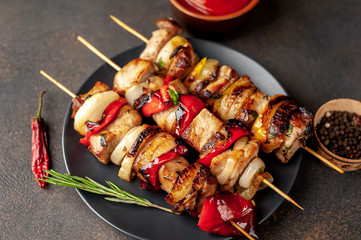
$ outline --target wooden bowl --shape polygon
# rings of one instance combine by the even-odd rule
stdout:
[[[225,15],[219,16],[213,16],[205,15],[191,11],[182,5],[176,0],[170,0],[171,5],[173,14],[175,18],[180,24],[186,30],[193,35],[201,37],[217,38],[221,38],[233,34],[238,33],[242,25],[246,22],[250,15],[252,9],[258,4],[259,0],[251,0],[250,3],[243,8],[233,13]]]
[[[361,102],[356,100],[350,99],[336,99],[328,102],[321,106],[316,113],[314,119],[314,126],[315,128],[327,111],[341,111],[354,112],[359,115],[361,115]],[[348,159],[337,155],[332,152],[325,147],[322,143],[320,139],[317,134],[317,131],[315,131],[315,135],[318,144],[317,148],[317,152],[330,161],[345,171],[355,171],[361,168],[361,159]]]

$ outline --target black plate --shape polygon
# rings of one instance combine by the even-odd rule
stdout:
[[[147,239],[221,239],[225,238],[201,231],[197,226],[197,220],[185,214],[179,216],[155,209],[131,205],[115,203],[104,200],[102,196],[80,191],[78,191],[79,195],[96,214],[110,225],[123,232],[136,238]],[[82,145],[78,142],[81,136],[73,129],[73,121],[71,117],[71,103],[65,117],[63,132],[63,152],[67,169],[70,174],[80,176],[87,176],[104,184],[107,179],[121,188],[138,196],[144,197],[156,204],[169,207],[164,200],[165,192],[153,192],[141,190],[139,186],[139,181],[128,183],[122,180],[117,175],[120,167],[112,164],[103,165]],[[272,95],[279,93],[286,94],[286,92],[274,77],[255,61],[236,51],[215,43],[203,40],[191,39],[193,45],[200,57],[216,58],[223,64],[231,66],[239,73],[251,76],[251,80],[265,93]],[[301,154],[299,151],[290,163],[284,166],[271,154],[260,154],[266,165],[266,170],[274,176],[274,184],[286,193],[290,191],[297,175],[301,160]],[[260,224],[279,207],[284,199],[268,188],[258,192],[255,198],[257,215]],[[79,89],[78,94],[87,92],[97,81],[101,81],[112,86],[115,70],[105,63],[91,75]],[[125,51],[112,59],[121,67],[131,60],[139,56],[144,45]]]

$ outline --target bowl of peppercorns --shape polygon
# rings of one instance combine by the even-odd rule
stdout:
[[[317,151],[324,157],[345,171],[353,171],[361,169],[361,102],[353,99],[336,99],[328,102],[321,106],[316,113],[314,119],[315,134],[318,144]]]

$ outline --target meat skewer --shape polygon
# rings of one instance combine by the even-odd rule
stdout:
[[[278,150],[277,153],[277,157],[281,157],[286,155],[290,152],[293,152],[287,150],[292,150],[292,148],[302,147],[304,149],[310,153],[318,158],[327,165],[342,174],[344,171],[338,167],[333,164],[329,161],[299,141],[295,142],[297,143],[291,145],[291,147],[288,147],[283,144],[280,149],[285,149],[288,151],[284,151]],[[110,17],[118,24],[122,27],[128,31],[132,33],[136,31],[118,19],[111,15]],[[141,39],[142,40],[149,45],[150,40],[149,40],[143,36]],[[230,81],[228,86],[234,82]],[[288,142],[293,140],[291,139],[293,138],[289,139],[288,138]],[[139,33],[135,36],[142,35]],[[286,158],[286,162],[288,161]],[[224,117],[223,120],[225,120]]]
[[[265,184],[270,187],[284,198],[298,207],[303,210],[304,209],[291,198],[274,185],[269,181],[267,179],[263,178],[259,183],[263,182]],[[80,37],[77,38],[82,40],[81,42],[86,46],[90,45],[89,49],[91,50],[95,47],[82,38]],[[243,170],[247,170],[244,168],[248,166],[249,160],[248,161],[247,165],[245,162]],[[168,131],[170,129],[166,129],[160,125],[160,126],[164,131]],[[122,71],[118,71],[117,75],[118,74],[122,74]],[[203,149],[199,147],[199,148],[195,150],[201,151],[199,150]],[[215,119],[215,116],[214,115],[211,117]],[[162,119],[161,115],[159,118]],[[130,88],[130,86],[126,86],[129,88]],[[219,121],[218,119],[214,121]],[[242,172],[238,173],[239,174],[243,173]],[[167,120],[167,122],[171,122],[169,121]],[[117,69],[120,68],[119,66]],[[98,49],[97,52],[99,52]],[[160,115],[162,114],[161,112]],[[124,68],[123,69],[124,71]],[[127,99],[127,96],[126,97]]]
[[[186,197],[191,203],[187,203],[183,199],[180,204],[190,207],[193,202],[201,208],[205,198],[215,193],[217,184],[215,177],[210,175],[204,167],[200,164],[196,163],[189,165],[186,160],[175,156],[175,160],[169,160],[181,164],[174,169],[174,164],[167,166],[163,166],[170,162],[164,163],[159,171],[159,176],[163,173],[168,182],[164,179],[161,185],[163,190],[167,191],[169,196],[174,197],[174,192],[178,186],[183,192],[186,185],[189,180],[191,174],[195,175],[191,189],[191,192],[194,191],[194,184],[199,185],[199,189],[196,195],[201,195],[202,199],[197,197],[197,201],[191,201],[192,197],[187,194]],[[150,152],[159,151],[157,148],[151,148],[152,144],[157,141],[157,134],[147,139],[142,139],[147,141],[140,149],[138,155],[142,158],[146,155],[146,151]],[[73,93],[53,78],[43,71],[40,71],[41,74],[63,90],[73,98],[73,103],[79,100],[74,100],[79,97]],[[98,84],[86,94],[80,97],[90,98],[100,93],[108,91],[104,86],[105,85]],[[234,227],[248,238],[250,239],[254,239],[250,234],[238,225],[235,221],[231,220],[230,222]],[[141,163],[138,169],[138,177],[142,178],[148,175],[142,175],[141,169],[147,171],[147,168],[143,167],[150,165],[148,164]],[[158,135],[163,135],[163,137],[169,136],[168,139],[172,139],[168,133],[158,133]],[[158,145],[167,144],[163,141],[158,143]],[[75,117],[79,110],[80,109],[75,109]],[[198,215],[199,210],[196,210],[195,214]],[[160,159],[163,155],[160,156],[155,159]],[[169,173],[173,170],[175,173]],[[182,171],[179,175],[176,173]],[[177,192],[175,193],[178,195],[181,193]],[[175,204],[179,204],[177,200]],[[174,180],[169,180],[173,177]],[[143,148],[145,151],[141,152]],[[179,153],[182,154],[184,150]],[[74,106],[73,108],[73,114],[74,112]],[[175,179],[174,176],[178,176]],[[84,106],[85,102],[83,102]],[[171,153],[169,152],[165,154]],[[161,177],[159,177],[160,181]]]

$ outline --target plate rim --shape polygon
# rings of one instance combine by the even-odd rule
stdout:
[[[254,65],[261,69],[271,77],[277,83],[284,93],[281,94],[289,95],[281,84],[268,70],[256,61],[239,51],[217,42],[213,42],[208,40],[193,38],[187,38],[192,44],[196,43],[206,43],[211,45],[215,45],[220,48],[226,49],[239,55]],[[91,210],[101,219],[114,228],[127,235],[139,239],[144,239],[139,235],[135,234],[125,230],[113,223],[99,213],[92,205],[87,197],[85,192],[80,190],[76,189],[76,191],[80,197]],[[65,165],[67,173],[71,175],[70,165],[69,167],[68,162],[65,143],[66,143],[66,128],[70,119],[69,120],[69,116],[71,116],[72,108],[72,101],[68,105],[64,120],[63,119],[62,140],[62,151]],[[295,154],[298,154],[298,160],[293,159],[296,165],[294,166],[296,170],[293,178],[290,182],[290,188],[284,191],[287,195],[291,191],[298,175],[300,166],[302,161],[302,151],[299,151]],[[96,70],[92,72],[80,86],[76,92],[76,95],[80,94],[81,89],[85,88],[92,76],[103,69],[108,67],[113,70],[107,63],[102,63]],[[119,56],[135,51],[140,48],[144,48],[145,44],[141,44],[125,50],[117,54],[111,58],[113,61],[117,62],[116,60]],[[257,223],[260,225],[265,221],[278,209],[285,199],[282,198],[279,202],[272,207],[270,211],[262,220]],[[221,238],[227,239],[228,237],[221,236]],[[116,72],[114,69],[114,75]]]

